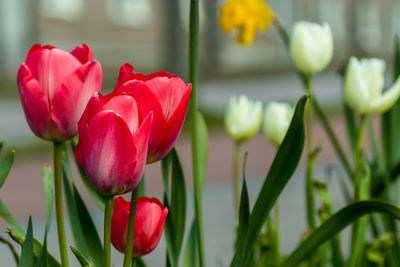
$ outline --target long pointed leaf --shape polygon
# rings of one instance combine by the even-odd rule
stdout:
[[[197,132],[198,132],[197,136],[198,158],[197,158],[199,166],[200,193],[202,191],[205,180],[207,170],[208,156],[208,141],[207,126],[204,119],[203,115],[199,112],[197,114]]]
[[[197,245],[198,245],[197,241],[197,237],[196,224],[195,226],[196,221],[194,219],[191,225],[189,233],[186,240],[186,245],[184,251],[183,259],[182,263],[182,267],[199,267],[199,257]]]
[[[5,181],[10,171],[14,160],[15,152],[16,151],[12,150],[6,154],[0,161],[0,188],[1,188]]]
[[[101,241],[97,231],[94,223],[87,208],[74,184],[73,187],[73,194],[80,224],[83,235],[83,237],[90,259],[96,267],[100,267],[104,265],[103,258],[103,253],[104,253]]]
[[[0,217],[4,219],[4,221],[8,223],[11,227],[15,229],[21,233],[24,233],[24,231],[19,225],[15,219],[11,214],[1,199],[0,197]]]
[[[32,219],[33,218],[29,217],[28,227],[27,232],[27,234],[22,246],[21,256],[19,262],[18,267],[32,267],[34,264],[33,242],[33,234]]]
[[[54,185],[52,173],[51,169],[48,165],[44,164],[42,167],[42,175],[44,187],[46,208],[45,235],[46,236],[49,230],[51,222],[54,199]]]
[[[11,238],[16,242],[22,246],[25,240],[25,235],[24,231],[20,231],[16,229],[15,230],[8,228],[6,228],[6,233],[8,233]],[[42,252],[42,247],[41,243],[34,239],[33,248],[33,252],[35,257],[39,257],[41,250]],[[59,267],[61,266],[57,261],[51,254],[47,253],[48,261],[48,266],[53,267]]]
[[[248,233],[245,241],[240,243],[233,260],[230,266],[244,266],[250,256],[254,244],[264,223],[266,218],[280,194],[292,176],[298,164],[303,150],[305,134],[304,131],[304,109],[307,98],[304,96],[298,101],[294,115],[286,135],[275,157],[262,187],[250,216]]]
[[[186,194],[185,181],[183,172],[181,164],[177,153],[175,149],[173,149],[172,158],[172,171],[171,202],[170,213],[169,215],[172,220],[175,231],[174,239],[175,247],[175,251],[179,261],[179,256],[182,245],[183,240],[185,231],[186,213]]]
[[[78,250],[71,246],[72,247],[70,247],[72,251],[80,263],[82,267],[94,267],[94,265],[90,263],[88,259],[78,251]]]
[[[39,255],[38,259],[36,263],[36,267],[47,267],[48,265],[48,258],[47,241],[47,232],[45,231],[44,241],[42,249]]]
[[[375,212],[385,213],[399,220],[400,220],[400,209],[393,205],[387,202],[376,200],[372,201],[361,201],[351,204],[340,210],[319,227],[291,253],[282,266],[287,267],[295,266],[305,259],[306,259],[309,254],[325,242],[329,240],[346,227],[361,217],[361,216]]]
[[[67,206],[68,216],[70,224],[71,231],[74,242],[74,243],[77,248],[85,257],[89,257],[89,254],[86,248],[86,244],[84,238],[84,234],[82,231],[81,225],[80,224],[78,212],[76,206],[75,199],[74,199],[70,183],[68,181],[65,171],[63,171],[63,175],[64,189],[65,197],[68,204]]]
[[[248,152],[246,151],[244,156],[243,167],[243,183],[242,187],[240,203],[239,212],[239,222],[238,233],[236,243],[236,249],[238,245],[238,244],[244,241],[248,231],[249,222],[250,214],[250,206],[248,192],[245,173],[247,160]]]

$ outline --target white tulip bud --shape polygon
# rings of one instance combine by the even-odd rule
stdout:
[[[395,83],[387,90],[383,93],[384,82],[385,64],[383,60],[374,58],[357,60],[356,58],[352,57],[347,68],[345,78],[345,100],[351,108],[361,114],[378,113],[384,112],[394,105],[400,95],[400,79],[397,79]]]
[[[328,24],[319,25],[319,24],[303,21],[299,21],[294,25],[290,42],[290,51],[292,59],[296,67],[304,74],[311,75],[321,71],[330,63],[333,55],[333,39],[331,30]]]
[[[258,131],[261,125],[262,121],[262,110],[263,106],[261,101],[253,101],[248,99],[246,95],[240,95],[239,97],[235,96],[231,96],[225,115],[225,126],[228,133],[234,141],[238,143],[243,142],[253,137]]]
[[[264,116],[263,130],[267,138],[270,142],[274,144],[278,147],[280,146],[286,134],[292,118],[294,113],[294,108],[290,104],[282,102],[273,102],[268,103],[265,109]]]

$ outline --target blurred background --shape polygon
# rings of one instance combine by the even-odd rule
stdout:
[[[30,213],[39,223],[37,229],[40,234],[44,218],[44,204],[41,180],[41,163],[52,164],[51,145],[35,137],[27,126],[19,99],[16,83],[16,74],[30,47],[35,43],[50,44],[69,51],[83,42],[91,47],[95,58],[101,62],[104,74],[103,94],[114,88],[120,66],[127,62],[134,65],[136,71],[146,73],[164,70],[179,75],[188,83],[188,38],[189,0],[0,0],[0,140],[5,141],[7,149],[16,148],[16,161],[8,179],[0,192],[1,198],[24,227]],[[218,25],[219,7],[225,2],[220,0],[201,0],[199,105],[206,118],[209,129],[210,145],[209,166],[203,199],[207,250],[207,266],[227,266],[231,256],[234,219],[230,184],[233,144],[225,133],[221,123],[229,95],[243,93],[254,99],[260,99],[265,103],[272,100],[283,100],[295,103],[303,91],[283,44],[273,26],[265,32],[258,33],[252,47],[239,46],[235,41],[235,33],[226,35]],[[301,19],[329,23],[334,35],[335,51],[332,63],[326,71],[315,78],[315,91],[325,109],[329,111],[331,121],[341,142],[346,146],[344,123],[340,117],[341,81],[337,73],[350,56],[385,58],[389,74],[395,33],[400,31],[400,0],[269,0],[268,3],[280,18],[287,29],[296,21]],[[305,228],[303,210],[303,170],[302,166],[281,197],[282,244],[284,252],[293,249]],[[255,196],[276,150],[261,134],[246,144],[243,149],[249,150],[248,173],[251,193]],[[324,149],[318,159],[321,164],[319,172],[324,174],[325,166],[337,166],[335,155],[321,127],[317,124],[315,129],[316,143],[322,144]],[[184,130],[177,144],[191,194],[191,155],[189,138]],[[162,189],[159,163],[147,167],[148,193],[161,197]],[[160,266],[164,259],[164,245],[162,240],[160,246],[149,260],[151,266]],[[5,245],[0,243],[0,258],[3,266],[12,266],[12,258]],[[87,196],[84,188],[80,187],[83,194],[101,226],[102,216]],[[53,253],[57,255],[54,223],[53,225]],[[0,218],[0,236],[4,236],[5,223]],[[188,219],[192,216],[192,203],[189,194]],[[298,213],[297,225],[292,225],[293,213]],[[338,207],[344,202],[337,196],[336,203]]]

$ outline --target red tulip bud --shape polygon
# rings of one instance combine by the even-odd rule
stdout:
[[[102,79],[102,71],[100,63],[93,60],[93,56],[89,47],[85,44],[77,47],[70,53],[60,49],[47,45],[36,44],[30,50],[24,63],[20,66],[17,77],[17,81],[22,104],[28,124],[35,135],[45,140],[52,141],[63,141],[71,138],[76,135],[78,128],[77,124],[91,96],[96,92],[101,91]]]
[[[133,239],[133,246],[132,257],[139,257],[147,254],[154,250],[160,240],[163,230],[166,217],[168,213],[168,209],[163,207],[160,201],[156,198],[140,197],[137,202],[134,233]],[[130,210],[130,202],[125,201],[122,197],[118,197],[115,201],[113,211],[111,222],[111,241],[114,247],[119,251],[123,253],[125,252],[127,232],[128,230],[128,225]]]
[[[148,75],[132,72],[134,67],[127,63],[121,67],[117,85],[114,91],[134,96],[137,101],[141,116],[144,117],[153,111],[154,121],[149,143],[147,163],[151,163],[160,160],[168,154],[174,146],[181,131],[186,114],[191,92],[191,83],[187,87],[184,82],[178,77],[165,72],[158,72]]]

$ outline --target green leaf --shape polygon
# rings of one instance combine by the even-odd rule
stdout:
[[[147,267],[147,265],[143,258],[141,256],[140,258],[136,258],[136,266],[139,267]]]
[[[304,95],[299,101],[296,107],[295,112],[287,133],[275,157],[256,201],[250,216],[248,231],[245,241],[240,243],[230,266],[244,266],[251,253],[253,246],[268,215],[280,194],[292,176],[298,164],[303,150],[305,134],[304,131],[304,109],[307,98]]]
[[[182,267],[199,267],[199,260],[197,236],[196,226],[196,222],[194,219],[191,225],[189,233],[186,240],[186,245],[184,251],[182,265]]]
[[[94,201],[101,210],[104,211],[105,205],[106,197],[99,193],[91,184],[85,173],[85,172],[76,159],[74,155],[75,162],[83,183]],[[69,171],[70,174],[69,162],[68,160],[68,164],[64,164],[67,162],[63,160],[63,168],[67,168],[67,175]],[[75,150],[75,144],[73,139],[71,142],[71,148],[74,153]],[[68,158],[68,153],[64,153],[65,157]],[[73,176],[69,176],[70,178]]]
[[[0,161],[0,188],[1,188],[5,181],[10,171],[14,160],[15,152],[16,151],[12,150],[6,154]]]
[[[164,234],[166,243],[167,251],[167,266],[174,267],[178,267],[178,255],[176,255],[175,248],[175,239],[174,241],[175,231],[176,231],[173,224],[173,220],[170,217],[170,207],[168,199],[165,192],[164,193],[164,205],[169,211],[168,217],[167,215],[164,228]]]
[[[204,119],[203,115],[199,112],[197,112],[197,138],[198,136],[197,143],[198,153],[197,158],[198,162],[199,174],[200,194],[202,191],[205,180],[207,170],[208,156],[208,139],[207,126]]]
[[[288,267],[289,266],[295,266],[303,260],[307,258],[307,256],[325,242],[329,240],[346,227],[361,217],[361,216],[375,212],[385,213],[399,220],[400,220],[400,209],[390,203],[378,200],[370,201],[362,201],[356,202],[345,207],[339,211],[330,218],[314,231],[310,235],[306,240],[305,240],[291,253],[282,266]]]
[[[42,175],[45,195],[46,211],[45,236],[48,232],[50,227],[52,217],[52,213],[54,200],[54,185],[52,173],[51,169],[48,165],[44,164],[43,166],[42,164]]]
[[[15,230],[8,228],[7,227],[6,231],[12,239],[16,242],[22,246],[25,240],[25,235],[24,231]],[[42,252],[42,247],[41,243],[34,239],[33,248],[33,253],[35,257],[39,257],[41,250]],[[51,254],[47,253],[48,261],[48,266],[53,267],[59,267],[61,266],[57,261]]]
[[[174,240],[175,248],[175,252],[179,260],[179,256],[182,245],[183,240],[185,231],[186,215],[186,194],[185,181],[183,172],[181,164],[177,153],[175,149],[173,149],[172,158],[172,174],[171,197],[171,206],[169,212],[169,216],[172,220],[175,231]]]
[[[103,266],[104,264],[103,259],[103,255],[104,251],[103,250],[102,244],[97,231],[95,225],[83,200],[75,186],[73,184],[73,193],[75,205],[77,212],[81,228],[83,235],[83,239],[85,243],[88,252],[89,258],[93,263],[97,267]]]
[[[86,248],[84,237],[84,233],[82,231],[76,206],[75,199],[74,199],[70,183],[68,181],[65,170],[63,170],[63,174],[64,190],[66,201],[68,203],[67,208],[71,231],[74,242],[74,243],[77,248],[85,257],[89,257],[89,254]]]
[[[33,243],[33,233],[32,220],[31,215],[29,218],[27,234],[22,246],[21,256],[19,262],[18,267],[32,267],[34,264]]]
[[[74,247],[70,246],[71,249],[74,254],[80,263],[82,267],[94,267],[94,265],[93,264],[89,262],[89,260],[76,249]]]
[[[161,162],[162,168],[162,173],[164,188],[164,192],[166,193],[166,197],[169,198],[169,179],[171,163],[172,155],[173,152],[171,151],[167,156],[163,158]]]
[[[173,266],[178,266],[179,258],[185,232],[186,216],[186,191],[184,175],[178,155],[175,149],[175,147],[170,153],[168,157],[170,157],[169,161],[172,166],[171,192],[170,195],[171,199],[168,199],[166,191],[164,195],[164,200],[165,206],[169,208],[169,213],[166,219],[165,234],[167,245],[167,251],[170,263]],[[166,166],[168,162],[164,161],[165,174],[167,174],[166,170],[170,168]]]
[[[394,166],[400,159],[400,141],[398,137],[400,136],[400,100],[397,101],[393,107],[382,115],[382,123],[381,127],[382,135],[382,144],[383,148],[384,156],[388,170],[391,170]],[[395,46],[393,68],[393,81],[395,81],[400,74],[400,41],[398,36],[396,34],[395,41]]]
[[[48,265],[48,258],[47,241],[47,232],[45,231],[44,241],[42,249],[39,255],[38,259],[36,263],[36,267],[47,267]]]
[[[243,183],[241,193],[240,205],[239,210],[239,221],[238,234],[236,242],[236,249],[240,243],[245,241],[245,238],[247,234],[249,224],[250,212],[250,206],[248,192],[246,181],[245,171],[246,167],[248,152],[246,151],[244,156],[243,167]]]
[[[0,197],[0,217],[4,219],[4,221],[8,223],[11,227],[22,233],[24,233],[24,231],[19,225],[15,219],[11,214],[1,199]]]

